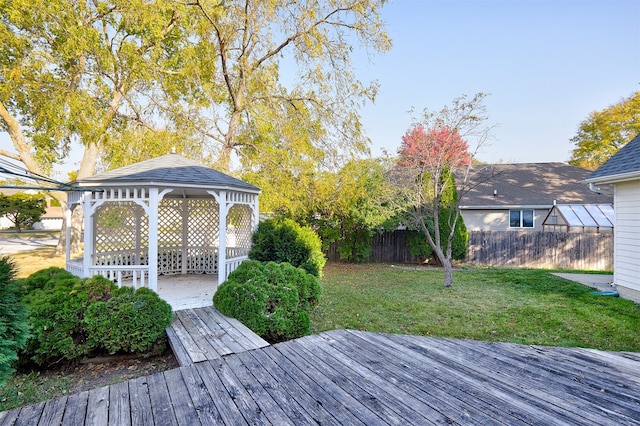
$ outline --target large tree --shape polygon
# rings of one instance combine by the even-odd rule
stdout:
[[[487,118],[484,103],[485,94],[477,94],[471,100],[464,96],[455,99],[451,106],[446,106],[437,113],[425,109],[421,118],[417,119],[403,137],[399,152],[399,162],[391,177],[396,186],[397,198],[411,221],[411,225],[422,232],[444,270],[444,286],[449,287],[453,285],[452,246],[457,223],[460,218],[460,202],[465,193],[474,155],[485,142],[491,129],[483,124]],[[439,222],[443,219],[447,221],[446,226],[442,227]],[[448,235],[440,235],[442,229],[447,229]],[[473,151],[468,147],[471,140],[474,144]],[[456,185],[458,196],[452,196],[456,191]],[[451,178],[454,173],[456,179]]]
[[[83,149],[82,158],[76,176],[80,178],[94,174],[101,155],[106,151],[111,154],[102,158],[107,161],[123,151],[128,151],[130,145],[121,143],[127,134],[152,135],[154,130],[171,131],[176,129],[163,120],[166,110],[158,107],[164,92],[164,78],[180,72],[187,34],[179,24],[185,15],[185,6],[169,0],[149,2],[138,0],[83,1],[61,0],[0,0],[0,67],[0,130],[6,131],[12,140],[15,151],[0,151],[0,155],[19,161],[33,174],[47,175],[51,173],[53,166],[67,155],[71,140],[76,140]],[[65,193],[53,192],[54,197],[64,204],[66,198]]]
[[[328,1],[304,0],[295,2],[280,0],[239,0],[227,2],[213,2],[195,0],[189,3],[198,33],[197,42],[200,50],[215,54],[215,63],[199,62],[192,76],[202,83],[198,87],[211,102],[203,104],[212,120],[199,124],[217,151],[217,167],[224,171],[231,170],[235,154],[245,170],[269,170],[270,163],[279,163],[281,167],[292,169],[294,179],[299,168],[308,169],[309,160],[315,169],[346,153],[367,152],[367,140],[363,134],[357,111],[363,101],[374,99],[377,85],[361,83],[355,76],[351,61],[354,50],[372,53],[383,52],[391,47],[378,13],[384,0],[336,0]]]
[[[601,111],[593,111],[579,126],[577,133],[571,140],[576,146],[571,155],[570,164],[592,170],[596,169],[619,150],[624,145],[640,133],[640,90]]]

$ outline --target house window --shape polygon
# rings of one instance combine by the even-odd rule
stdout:
[[[534,209],[527,209],[525,210],[510,210],[509,215],[509,226],[512,228],[534,228]]]

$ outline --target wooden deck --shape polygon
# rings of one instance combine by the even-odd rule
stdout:
[[[217,359],[227,355],[264,347],[270,344],[261,338],[235,318],[230,318],[223,315],[212,306],[198,308],[176,311],[172,325],[166,329],[169,342],[178,361],[181,366],[186,366],[205,361]]]
[[[523,425],[625,425],[638,424],[640,417],[640,354],[603,352],[592,350],[543,347],[338,330],[222,357],[35,405],[0,413],[0,425],[25,424],[108,425],[148,424],[163,425],[265,424],[282,425],[361,425],[404,424]]]

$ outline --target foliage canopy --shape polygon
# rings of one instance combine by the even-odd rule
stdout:
[[[18,193],[10,195],[0,194],[0,216],[5,216],[13,223],[17,232],[19,232],[30,227],[36,222],[38,222],[46,210],[46,202],[44,197],[40,195],[33,195],[22,193]]]
[[[571,140],[576,146],[572,152],[569,162],[572,165],[592,170],[596,169],[617,152],[625,144],[640,134],[640,90],[601,111],[593,111],[579,126],[576,134]]]

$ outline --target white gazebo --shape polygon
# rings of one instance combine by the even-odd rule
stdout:
[[[71,228],[67,226],[66,270],[80,277],[88,277],[98,274],[109,278],[120,286],[147,287],[158,292],[158,276],[197,274],[211,276],[212,285],[215,289],[247,256],[250,247],[252,234],[258,222],[258,200],[259,188],[173,153],[77,181],[80,191],[69,192],[66,214],[67,223],[71,223],[72,210],[79,205],[83,208],[84,252],[82,258],[72,259],[70,251]]]

